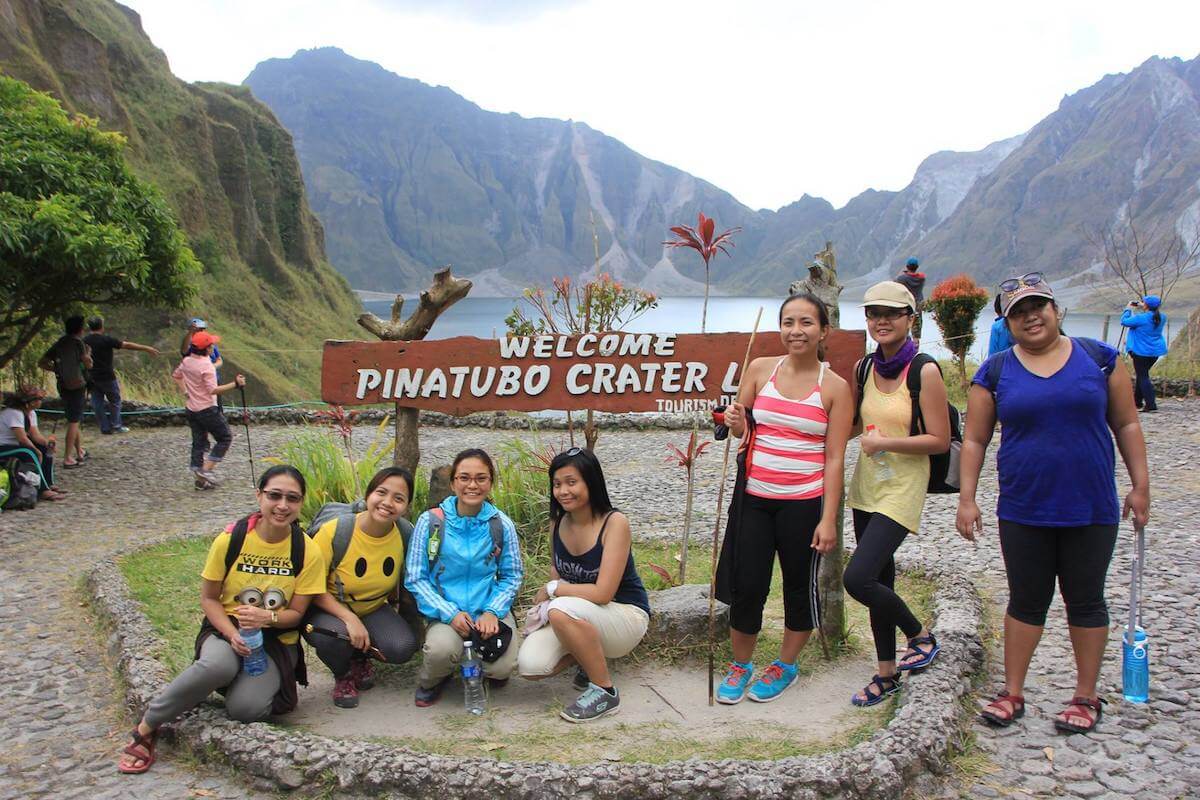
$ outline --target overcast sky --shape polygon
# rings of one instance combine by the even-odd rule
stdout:
[[[1027,129],[1056,108],[1062,96],[1090,85],[1107,73],[1126,72],[1153,55],[1193,58],[1200,52],[1200,1],[1023,0],[994,3],[849,1],[844,2],[664,0],[219,0],[121,0],[141,13],[144,27],[182,79],[240,83],[259,61],[329,44],[407,77],[450,88],[488,110],[583,121],[640,152],[708,180],[752,207],[777,208],[810,193],[840,205],[866,188],[901,189],[923,158],[939,150],[974,150]]]

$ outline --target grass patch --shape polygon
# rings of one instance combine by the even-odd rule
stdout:
[[[153,628],[162,640],[162,644],[154,654],[167,668],[172,678],[192,662],[194,643],[202,616],[200,608],[200,574],[212,539],[205,537],[157,545],[121,558],[118,563],[135,599],[139,602]]]

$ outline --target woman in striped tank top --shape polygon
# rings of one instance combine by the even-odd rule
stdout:
[[[788,355],[755,359],[741,380],[737,402],[726,409],[724,420],[733,435],[744,439],[744,495],[733,500],[738,524],[730,530],[734,538],[723,551],[721,570],[727,576],[731,600],[730,635],[734,659],[716,695],[720,703],[735,704],[747,695],[758,703],[774,700],[797,680],[796,659],[820,620],[817,582],[820,554],[829,552],[836,542],[836,520],[843,483],[844,452],[852,423],[853,407],[849,384],[821,362],[821,343],[829,332],[828,312],[822,301],[810,293],[789,297],[780,308],[780,335]],[[751,685],[752,661],[777,552],[784,583],[785,631],[779,656]],[[835,501],[823,503],[826,492]]]

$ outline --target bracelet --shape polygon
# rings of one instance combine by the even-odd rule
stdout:
[[[279,621],[278,613],[275,609],[270,611],[271,619],[271,626],[277,625]]]

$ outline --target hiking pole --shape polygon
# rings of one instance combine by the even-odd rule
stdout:
[[[714,704],[715,597],[719,531],[731,446],[732,436],[728,436],[725,441],[724,455],[713,530],[708,615],[708,704],[711,708]],[[752,332],[749,339],[739,378],[739,388],[747,370],[753,344],[764,308],[760,306]]]
[[[310,634],[315,633],[324,635],[339,639],[347,642],[351,641],[349,635],[324,627],[306,624],[304,629],[306,633]],[[386,659],[381,652],[375,646],[368,646],[365,652],[370,655],[374,656],[378,660],[386,663]]]
[[[245,429],[249,460],[252,476],[252,485],[257,486],[257,477],[254,463],[250,437],[250,433],[248,417],[248,411],[244,389],[244,385],[239,387],[241,403],[243,411],[243,423]]]

